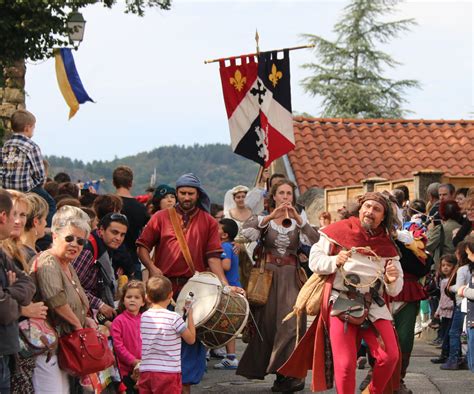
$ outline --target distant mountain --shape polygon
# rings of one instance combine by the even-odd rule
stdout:
[[[89,163],[64,157],[50,156],[46,157],[50,164],[49,176],[53,176],[59,172],[66,172],[76,181],[83,181],[105,178],[105,182],[101,186],[100,193],[115,191],[112,184],[112,172],[118,165],[126,165],[131,167],[134,172],[134,186],[133,191],[134,195],[143,194],[146,188],[150,186],[150,179],[156,167],[156,184],[165,183],[174,186],[177,178],[184,173],[192,172],[200,178],[205,189],[209,194],[213,202],[222,203],[225,192],[234,186],[240,184],[253,186],[259,168],[257,164],[233,153],[229,145],[215,144],[200,145],[196,144],[192,146],[166,146],[157,148],[149,152],[143,152],[133,156],[128,156],[121,159],[117,158],[111,161],[94,161]]]

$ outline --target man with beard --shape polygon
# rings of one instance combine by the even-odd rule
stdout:
[[[194,174],[190,173],[181,176],[176,182],[177,202],[176,207],[159,211],[151,218],[137,241],[137,252],[141,261],[149,271],[150,276],[163,275],[169,278],[172,282],[174,299],[176,299],[180,291],[194,272],[202,272],[208,269],[218,276],[223,285],[228,285],[222,266],[220,258],[222,251],[218,229],[218,222],[209,214],[210,206],[210,199],[202,187],[199,179]],[[199,383],[205,371],[206,363],[206,349],[199,340],[193,345],[182,344],[182,371],[183,393],[190,393],[190,385]],[[172,217],[175,213],[184,234],[184,241],[188,246],[190,257],[186,258],[173,227]],[[242,293],[243,289],[230,287],[235,291]],[[149,254],[154,247],[154,261]]]
[[[97,229],[90,234],[89,241],[80,254],[72,264],[87,295],[92,309],[98,310],[100,313],[98,316],[100,323],[106,323],[112,321],[116,314],[114,306],[115,295],[117,288],[116,272],[113,267],[112,261],[113,253],[123,244],[128,227],[128,221],[126,216],[120,213],[107,213],[100,221]]]
[[[333,386],[333,376],[338,393],[354,393],[357,352],[361,338],[365,340],[375,361],[372,381],[363,393],[382,393],[389,384],[392,374],[396,376],[393,388],[398,389],[399,381],[396,369],[399,357],[399,348],[392,322],[393,318],[387,306],[385,295],[395,296],[401,291],[403,284],[403,275],[399,260],[398,252],[388,232],[392,227],[393,213],[388,201],[382,194],[370,192],[360,198],[358,217],[353,217],[334,223],[320,230],[321,238],[312,248],[310,254],[309,265],[313,272],[322,275],[328,275],[323,294],[321,312],[298,345],[291,357],[279,371],[283,375],[304,378],[309,369],[313,370],[313,391],[323,391]]]

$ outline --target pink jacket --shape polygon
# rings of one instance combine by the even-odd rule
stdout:
[[[136,316],[125,310],[113,320],[111,332],[113,339],[114,350],[118,361],[118,366],[122,377],[126,376],[132,372],[132,364],[135,359],[141,359],[141,349],[142,343],[140,329],[141,314],[140,313]]]

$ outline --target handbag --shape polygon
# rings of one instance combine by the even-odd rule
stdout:
[[[341,292],[333,305],[330,314],[332,316],[336,316],[345,323],[345,328],[348,323],[358,326],[362,325],[368,317],[370,305],[372,301],[372,297],[370,293],[360,294],[360,293],[353,299],[344,297]]]
[[[51,356],[57,347],[58,341],[57,333],[45,319],[33,318],[29,318],[19,322],[19,329],[20,357],[27,358],[45,353],[48,353],[48,361]]]
[[[305,270],[301,265],[299,261],[298,261],[296,269],[296,280],[297,286],[300,290],[308,280],[308,276]]]
[[[108,340],[104,335],[94,328],[84,328],[62,336],[59,339],[59,353],[58,360],[60,368],[73,376],[82,376],[102,371],[114,364],[114,357],[108,345]]]
[[[260,266],[251,270],[247,290],[247,298],[250,304],[256,306],[262,306],[266,304],[268,300],[269,295],[272,282],[273,275],[273,271],[265,269],[265,263],[263,259],[260,263]]]
[[[273,271],[265,269],[265,259],[266,257],[264,247],[264,240],[268,226],[263,232],[260,238],[259,243],[255,249],[253,257],[258,266],[251,269],[246,291],[249,304],[256,306],[262,306],[267,303],[273,278]]]

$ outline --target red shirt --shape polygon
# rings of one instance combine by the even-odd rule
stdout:
[[[155,266],[161,270],[166,277],[191,277],[192,273],[186,262],[182,253],[167,210],[162,210],[155,213],[151,218],[136,242],[137,246],[144,246],[149,252],[155,247],[154,261]],[[183,216],[179,209],[176,210],[181,221],[185,238],[187,242],[196,272],[201,272],[205,271],[208,265],[206,260],[210,257],[219,257],[222,251],[218,229],[218,222],[210,215],[201,209],[197,209],[191,213],[186,225],[183,224]]]

